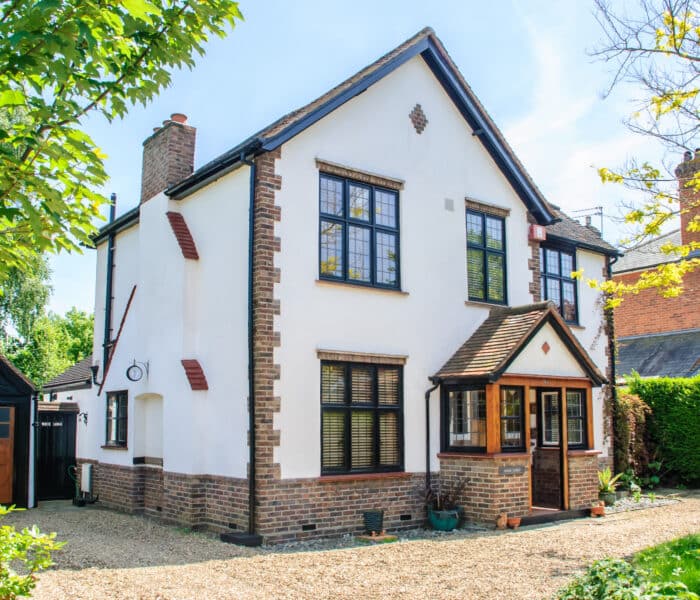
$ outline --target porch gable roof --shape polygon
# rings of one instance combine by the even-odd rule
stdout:
[[[527,345],[534,336],[546,323],[550,323],[571,354],[596,386],[605,383],[606,379],[561,317],[551,301],[516,307],[494,307],[488,317],[473,334],[452,356],[435,375],[434,379],[442,381],[460,379],[484,379],[495,382]]]

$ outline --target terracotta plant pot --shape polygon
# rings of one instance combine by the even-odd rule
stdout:
[[[521,522],[521,518],[519,517],[511,517],[507,519],[507,524],[508,528],[512,529],[516,529],[520,526]]]
[[[507,514],[508,513],[500,513],[496,519],[496,528],[502,530],[506,528],[508,519]]]
[[[600,505],[598,506],[594,506],[590,508],[591,517],[601,517],[605,516],[605,507],[604,505]]]

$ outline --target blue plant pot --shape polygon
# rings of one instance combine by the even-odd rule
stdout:
[[[441,531],[451,531],[457,527],[459,520],[459,514],[458,510],[438,510],[428,509],[428,520],[433,529]]]

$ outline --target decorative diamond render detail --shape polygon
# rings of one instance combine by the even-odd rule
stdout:
[[[541,347],[541,348],[545,355],[549,352],[551,348],[549,344],[545,341]]]
[[[409,114],[409,117],[417,133],[420,134],[424,131],[428,123],[427,118],[420,104],[416,104]]]

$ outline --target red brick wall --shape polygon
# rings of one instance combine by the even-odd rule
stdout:
[[[440,478],[450,486],[465,478],[469,479],[461,502],[468,520],[477,522],[493,524],[499,513],[507,512],[509,516],[526,516],[530,509],[529,486],[529,457],[501,457],[500,458],[440,455]],[[523,467],[523,473],[514,475],[501,474],[498,470],[503,467]]]
[[[557,448],[547,449],[537,448],[533,460],[533,504],[539,506],[559,508],[561,504],[561,461],[560,450]]]
[[[700,328],[700,310],[698,310],[698,298],[700,294],[700,270],[696,270],[686,276],[684,283],[684,292],[677,298],[664,298],[654,290],[645,290],[636,295],[626,297],[620,306],[614,309],[615,333],[617,338],[655,333],[663,333],[680,330]],[[613,280],[628,283],[632,283],[638,279],[639,273],[628,273],[614,276]]]
[[[593,502],[598,501],[598,478],[597,474],[599,466],[599,458],[597,454],[591,455],[569,455],[568,459],[569,469],[569,506],[571,510],[576,510],[590,508]]]

